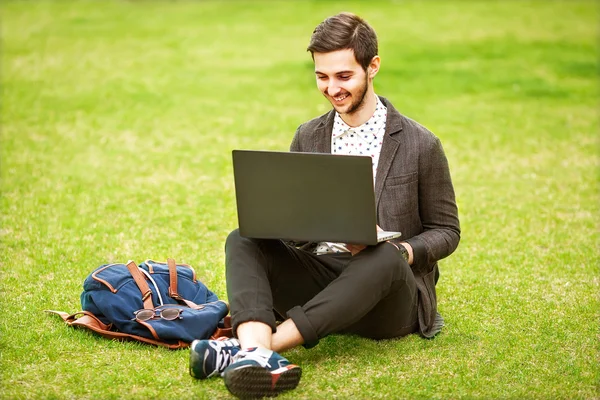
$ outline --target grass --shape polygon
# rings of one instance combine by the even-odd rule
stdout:
[[[195,381],[187,374],[187,351],[169,351],[139,344],[112,342],[68,327],[40,311],[46,308],[77,311],[83,278],[96,266],[113,261],[175,258],[193,265],[212,289],[226,299],[222,248],[225,237],[237,224],[230,156],[232,148],[287,149],[294,130],[300,123],[329,109],[315,87],[310,56],[304,51],[313,28],[325,17],[346,9],[364,16],[379,32],[382,69],[376,80],[376,92],[389,98],[400,111],[429,127],[441,138],[449,159],[459,203],[463,235],[458,251],[442,263],[438,294],[447,326],[439,337],[428,342],[416,336],[382,342],[332,335],[312,350],[296,349],[285,354],[305,370],[300,387],[282,398],[485,398],[584,399],[599,398],[599,333],[598,70],[598,5],[591,1],[429,1],[345,2],[203,1],[2,2],[1,224],[2,244],[0,279],[0,398],[229,398],[221,380]]]

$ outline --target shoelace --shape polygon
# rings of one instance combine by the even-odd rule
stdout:
[[[215,360],[216,367],[216,371],[221,372],[228,366],[231,364],[233,358],[231,354],[231,348],[239,345],[237,341],[226,340],[216,343],[211,341],[209,344],[216,352],[216,362]]]
[[[256,348],[252,350],[242,350],[237,353],[234,357],[234,362],[242,360],[251,360],[257,362],[261,367],[266,368],[271,368],[271,364],[268,362],[271,355],[272,355],[272,351],[267,350],[259,348]]]

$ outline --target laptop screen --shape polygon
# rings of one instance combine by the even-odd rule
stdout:
[[[303,241],[325,241],[367,244],[377,244],[376,217],[371,158],[366,156],[351,156],[311,153],[233,150],[233,159],[236,196],[240,234],[246,237]]]

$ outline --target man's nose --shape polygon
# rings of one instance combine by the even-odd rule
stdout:
[[[328,95],[333,97],[334,96],[340,93],[340,86],[334,81],[332,81],[328,86],[327,91]]]

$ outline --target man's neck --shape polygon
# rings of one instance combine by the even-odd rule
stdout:
[[[377,97],[372,89],[367,92],[367,93],[363,100],[362,106],[354,112],[350,114],[339,114],[343,121],[351,127],[357,127],[365,123],[372,117],[375,112],[377,105]]]

